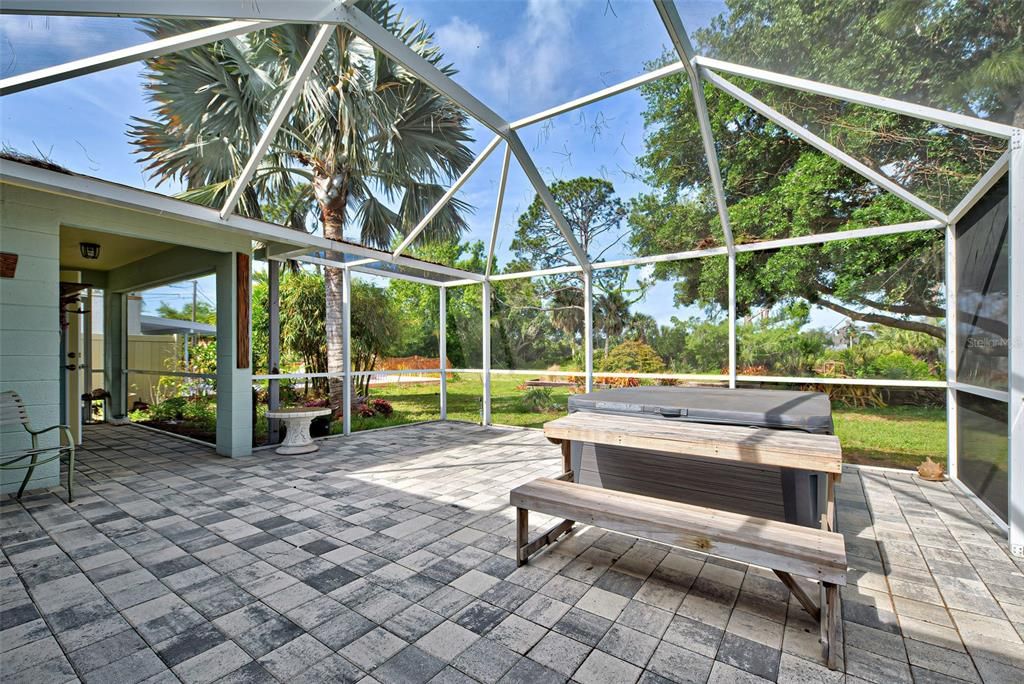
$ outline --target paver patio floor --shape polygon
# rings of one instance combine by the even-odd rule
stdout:
[[[816,627],[771,572],[583,527],[518,570],[513,559],[514,511],[507,505],[510,487],[559,470],[559,453],[538,431],[433,423],[326,440],[318,453],[286,458],[267,450],[239,461],[219,458],[208,448],[134,427],[90,426],[81,452],[76,503],[68,507],[61,489],[2,501],[0,588],[0,676],[6,682],[337,682],[689,682],[947,681],[1024,682],[1024,563],[1011,558],[999,532],[954,485],[920,482],[910,474],[847,467],[837,497],[839,524],[847,539],[851,584],[843,591],[844,674],[822,667]]]

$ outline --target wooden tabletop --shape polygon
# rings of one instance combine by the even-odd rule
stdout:
[[[664,453],[693,456],[841,474],[842,456],[838,438],[832,435],[819,435],[790,430],[743,427],[583,412],[577,412],[544,424],[544,433],[550,440],[579,441],[656,451]]]

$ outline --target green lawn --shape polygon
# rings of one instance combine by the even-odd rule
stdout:
[[[845,462],[893,467],[914,468],[928,456],[939,462],[945,462],[946,440],[946,416],[944,408],[895,407],[862,409],[835,408],[833,414],[837,434],[842,442]],[[353,418],[353,430],[361,430],[438,419],[440,415],[438,383],[430,383],[374,388],[370,394],[390,401],[396,411],[389,417]],[[496,424],[539,428],[547,421],[563,414],[569,394],[568,389],[554,388],[551,392],[552,399],[561,408],[550,412],[531,412],[522,403],[523,392],[515,388],[526,380],[526,376],[492,376],[492,421]],[[448,382],[448,418],[479,423],[482,382],[477,375],[462,375]],[[335,424],[334,431],[340,433],[340,424]]]
[[[839,437],[843,448],[844,460],[851,463],[908,468],[916,468],[928,455],[936,462],[945,463],[947,442],[946,413],[945,408],[925,408],[901,406],[894,406],[881,409],[873,408],[858,409],[836,408],[833,412],[836,433]]]

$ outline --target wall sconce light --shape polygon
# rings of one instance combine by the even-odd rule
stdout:
[[[95,243],[83,242],[80,245],[80,250],[82,257],[86,259],[95,260],[99,258],[100,250],[100,245]]]

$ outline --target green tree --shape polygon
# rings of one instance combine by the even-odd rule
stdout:
[[[791,2],[784,0],[727,0],[728,10],[695,35],[703,50],[723,59],[748,63],[756,55],[755,66],[997,120],[1024,128],[1024,1],[1002,0],[995,2],[947,2],[943,0],[833,0],[827,3]]]
[[[327,238],[344,239],[347,231],[369,245],[385,249],[410,231],[472,161],[469,120],[458,107],[343,26],[338,26],[241,201],[240,212],[260,217],[260,200],[288,198],[286,215],[301,228],[310,210],[315,213]],[[282,92],[315,38],[316,26],[283,24],[240,37],[149,60],[146,75],[155,116],[134,121],[129,135],[153,176],[163,182],[174,178],[187,184],[186,198],[212,206],[223,202]],[[389,0],[359,0],[356,7],[432,64],[453,75],[424,24],[407,20]],[[339,269],[325,269],[327,367],[334,373],[342,368],[341,315],[342,277]],[[423,239],[450,239],[464,232],[466,204],[453,199],[430,223]],[[197,26],[194,22],[148,20],[143,25],[152,38],[163,38]],[[332,405],[341,405],[341,382],[330,382]]]
[[[300,361],[306,373],[323,373],[327,371],[327,351],[324,333],[325,317],[324,278],[314,271],[300,270],[284,273],[281,280],[280,309],[282,351]],[[320,391],[326,390],[327,384],[324,378],[313,378],[305,387]]]
[[[795,3],[776,0],[729,0],[729,11],[696,36],[703,52],[748,64],[755,54],[758,66],[1008,121],[1021,114],[1022,3],[944,3],[921,0],[841,0],[829,3]],[[723,171],[727,203],[737,243],[904,222],[926,218],[919,212],[710,86],[705,92]],[[944,315],[942,232],[926,232],[743,254],[737,256],[737,307],[740,315],[801,299],[833,310],[856,321],[944,337],[944,328],[934,320]],[[934,204],[949,209],[1001,153],[989,138],[895,114],[731,79]],[[645,85],[646,153],[638,160],[654,190],[639,197],[631,204],[632,248],[639,254],[656,254],[712,246],[721,242],[721,233],[709,184],[689,86],[685,77],[673,77]],[[654,277],[674,282],[677,305],[727,305],[726,260],[714,258],[657,264]],[[838,34],[843,40],[822,40]]]
[[[622,335],[631,321],[631,315],[629,309],[631,302],[627,300],[621,288],[597,295],[593,304],[593,313],[595,327],[603,338],[604,354],[608,354],[613,339]]]
[[[156,311],[158,316],[169,319],[191,321],[193,320],[193,307],[192,302],[188,302],[177,308],[166,302],[161,302]],[[216,323],[216,312],[213,306],[203,301],[196,301],[194,321],[201,323],[213,325]]]
[[[354,279],[352,283],[351,326],[351,355],[353,372],[368,372],[374,369],[378,358],[386,354],[398,338],[401,325],[392,300],[386,289],[361,280]],[[362,376],[353,381],[355,396],[369,396],[370,376]]]
[[[616,196],[613,184],[605,180],[591,177],[580,177],[565,181],[556,181],[549,186],[556,203],[561,210],[572,233],[591,261],[599,260],[606,252],[624,239],[625,233],[621,228],[627,214],[626,205]],[[578,265],[574,255],[539,197],[535,196],[534,200],[519,218],[511,249],[516,258],[505,270],[510,271],[536,270]],[[578,343],[577,334],[582,329],[584,318],[583,281],[579,273],[550,275],[539,279],[540,306],[550,312],[552,324],[569,339],[574,350]],[[593,272],[594,286],[599,293],[606,293],[621,290],[627,274],[622,269],[604,269]]]

